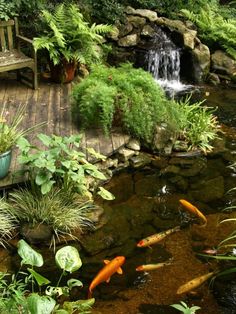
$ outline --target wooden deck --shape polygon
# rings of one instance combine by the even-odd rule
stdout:
[[[27,103],[27,109],[24,120],[22,123],[22,129],[43,122],[47,122],[46,125],[30,135],[30,141],[35,144],[39,143],[36,137],[37,133],[44,133],[49,135],[53,134],[63,136],[67,136],[78,133],[83,133],[83,136],[81,144],[82,149],[88,147],[92,147],[98,152],[107,156],[111,155],[126,143],[128,142],[129,136],[123,134],[118,130],[113,130],[109,138],[104,136],[101,130],[97,129],[91,129],[84,132],[79,131],[78,127],[73,123],[70,108],[70,93],[72,88],[72,84],[67,84],[63,85],[44,82],[40,82],[38,90],[33,90],[25,85],[16,81],[15,77],[2,77],[0,80],[0,111],[4,103],[12,117],[20,104]],[[23,179],[14,175],[18,169],[20,171],[20,166],[17,161],[17,152],[14,148],[12,164],[9,175],[0,181],[0,188],[5,188],[15,183],[19,183]]]

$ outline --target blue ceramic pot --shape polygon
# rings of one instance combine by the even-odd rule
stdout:
[[[8,173],[10,167],[12,155],[11,149],[10,151],[8,151],[4,153],[0,154],[0,179],[4,178]]]

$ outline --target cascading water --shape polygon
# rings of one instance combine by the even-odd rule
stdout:
[[[181,83],[180,78],[180,50],[167,36],[159,27],[153,39],[153,43],[152,48],[147,51],[146,58],[147,70],[152,73],[158,84],[162,86],[167,92],[172,97],[175,93],[189,88],[189,85],[185,85]]]

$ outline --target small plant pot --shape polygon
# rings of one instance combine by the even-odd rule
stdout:
[[[61,64],[55,65],[51,62],[50,61],[51,78],[54,82],[59,83],[67,83],[71,82],[74,78],[75,72],[77,67],[77,63],[73,61],[71,62],[67,62],[66,60],[62,60]]]
[[[10,150],[4,153],[0,154],[0,179],[4,178],[7,174],[8,174],[11,162],[12,155],[12,151]]]

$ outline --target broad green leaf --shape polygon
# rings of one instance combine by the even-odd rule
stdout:
[[[106,160],[106,156],[103,155],[97,152],[92,148],[87,148],[87,150],[89,153],[90,154],[97,159],[102,159],[100,160],[104,161]]]
[[[28,268],[27,269],[32,275],[34,279],[35,279],[39,286],[41,286],[46,285],[50,283],[50,281],[46,278],[32,269]]]
[[[35,181],[37,185],[41,185],[47,181],[48,179],[48,175],[46,173],[40,172],[40,173],[36,175]]]
[[[27,297],[27,299],[28,307],[31,314],[48,314],[52,313],[54,308],[56,304],[56,301],[50,297],[48,296],[41,296],[35,293],[34,293]]]
[[[56,262],[58,266],[62,269],[71,273],[77,270],[82,266],[82,262],[78,251],[75,247],[69,246],[65,246],[57,251],[55,257]]]
[[[71,278],[73,279],[69,279],[67,282],[67,284],[69,288],[70,289],[74,287],[83,287],[83,283],[79,280],[75,279]]]
[[[56,181],[51,180],[49,181],[48,181],[42,184],[41,187],[41,191],[43,195],[47,194],[51,189],[53,185],[55,182]]]
[[[103,199],[108,200],[114,200],[115,198],[115,196],[110,192],[102,187],[99,187],[99,191],[100,190],[97,194],[99,194]]]
[[[33,266],[41,267],[43,264],[43,258],[41,254],[37,252],[26,242],[23,239],[17,242],[19,243],[17,244],[18,248],[18,253],[19,255],[22,259],[21,264],[25,264]]]
[[[40,133],[39,135],[38,133],[38,137],[42,142],[45,146],[49,147],[49,146],[51,143],[52,142],[51,137],[50,137],[45,134]]]

